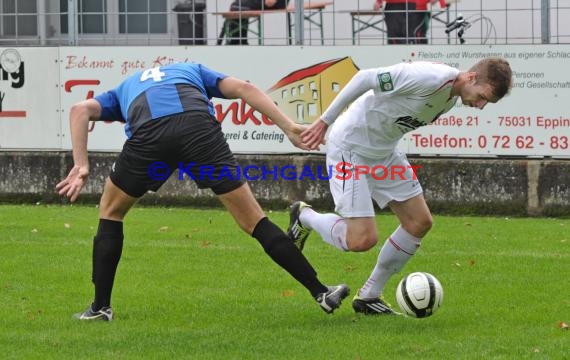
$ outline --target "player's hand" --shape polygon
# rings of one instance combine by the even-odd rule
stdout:
[[[320,150],[320,145],[326,144],[325,137],[328,126],[324,121],[319,119],[314,122],[301,134],[301,138],[303,142],[307,146],[312,150]]]
[[[74,166],[70,171],[67,177],[56,185],[56,189],[60,195],[66,196],[71,202],[75,201],[79,195],[81,190],[87,181],[89,173],[88,167]]]
[[[290,128],[285,131],[285,132],[291,143],[298,148],[304,150],[313,150],[306,144],[305,144],[301,138],[301,134],[306,130],[306,126],[304,126],[299,124],[295,124]]]

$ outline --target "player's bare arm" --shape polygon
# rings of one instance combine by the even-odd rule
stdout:
[[[305,144],[301,139],[300,135],[305,128],[301,125],[297,124],[286,116],[275,104],[270,97],[254,85],[245,81],[232,77],[227,77],[219,82],[219,88],[222,94],[228,98],[241,98],[249,105],[269,118],[285,133],[293,145],[304,150],[310,150],[314,149]]]
[[[308,146],[313,149],[319,149],[320,145],[324,145],[326,143],[325,138],[326,132],[328,128],[328,124],[321,119],[319,119],[314,122],[301,134],[301,138],[304,143]]]
[[[70,111],[70,126],[74,164],[67,177],[56,185],[56,189],[60,195],[66,196],[71,202],[75,201],[86,182],[89,174],[89,168],[87,151],[88,125],[89,121],[99,119],[101,112],[101,108],[98,102],[92,99],[88,99],[78,103],[73,106]]]

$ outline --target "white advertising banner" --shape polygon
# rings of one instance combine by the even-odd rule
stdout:
[[[409,153],[424,154],[459,155],[475,155],[486,156],[493,155],[570,157],[570,109],[566,104],[570,104],[570,72],[566,69],[570,61],[570,46],[545,46],[504,46],[484,47],[480,46],[456,47],[428,47],[418,50],[415,59],[441,61],[465,69],[478,60],[490,56],[503,57],[509,61],[513,70],[513,86],[512,93],[496,104],[489,104],[482,110],[463,106],[459,100],[455,107],[433,124],[419,129],[405,137]]]
[[[61,149],[60,128],[61,124],[59,111],[60,105],[58,84],[59,80],[58,48],[0,48],[0,150],[5,149]]]
[[[570,152],[570,73],[565,69],[570,60],[570,46],[560,45],[508,46],[372,46],[296,47],[292,46],[238,47],[199,46],[195,47],[76,47],[17,49],[18,56],[9,52],[5,56],[0,76],[2,107],[0,121],[0,148],[70,149],[68,112],[72,104],[117,86],[123,79],[137,71],[176,62],[198,62],[223,73],[250,81],[263,89],[292,119],[307,124],[317,119],[340,90],[359,69],[391,65],[403,61],[433,61],[446,63],[466,71],[477,61],[487,56],[499,56],[509,60],[514,71],[514,85],[511,94],[497,104],[489,104],[482,110],[466,107],[460,103],[434,123],[407,134],[400,144],[401,149],[413,154],[454,156],[538,156],[569,157]],[[240,153],[278,153],[301,152],[290,144],[274,124],[239,100],[213,99],[217,117],[233,151]],[[119,151],[126,138],[121,123],[94,122],[90,125],[89,150]],[[19,78],[18,58],[27,76]],[[59,82],[52,77],[60,75]]]

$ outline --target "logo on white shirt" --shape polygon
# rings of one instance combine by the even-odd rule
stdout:
[[[380,90],[384,92],[386,91],[390,91],[394,88],[390,73],[386,72],[378,75],[378,79],[380,83]]]

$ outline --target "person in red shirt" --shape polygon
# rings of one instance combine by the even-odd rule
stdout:
[[[426,36],[429,22],[431,18],[431,14],[428,10],[428,3],[434,4],[438,2],[443,9],[446,5],[446,0],[375,0],[374,7],[375,12],[381,10],[385,2],[384,13],[387,29],[389,44],[414,44],[412,43],[424,44],[428,43]]]
[[[383,3],[385,3],[384,12],[384,18],[386,23],[388,39],[388,44],[403,44],[414,43],[414,30],[417,25],[413,22],[413,18],[412,14],[416,11],[416,0],[375,0],[374,6],[374,10],[379,11],[382,7]]]

